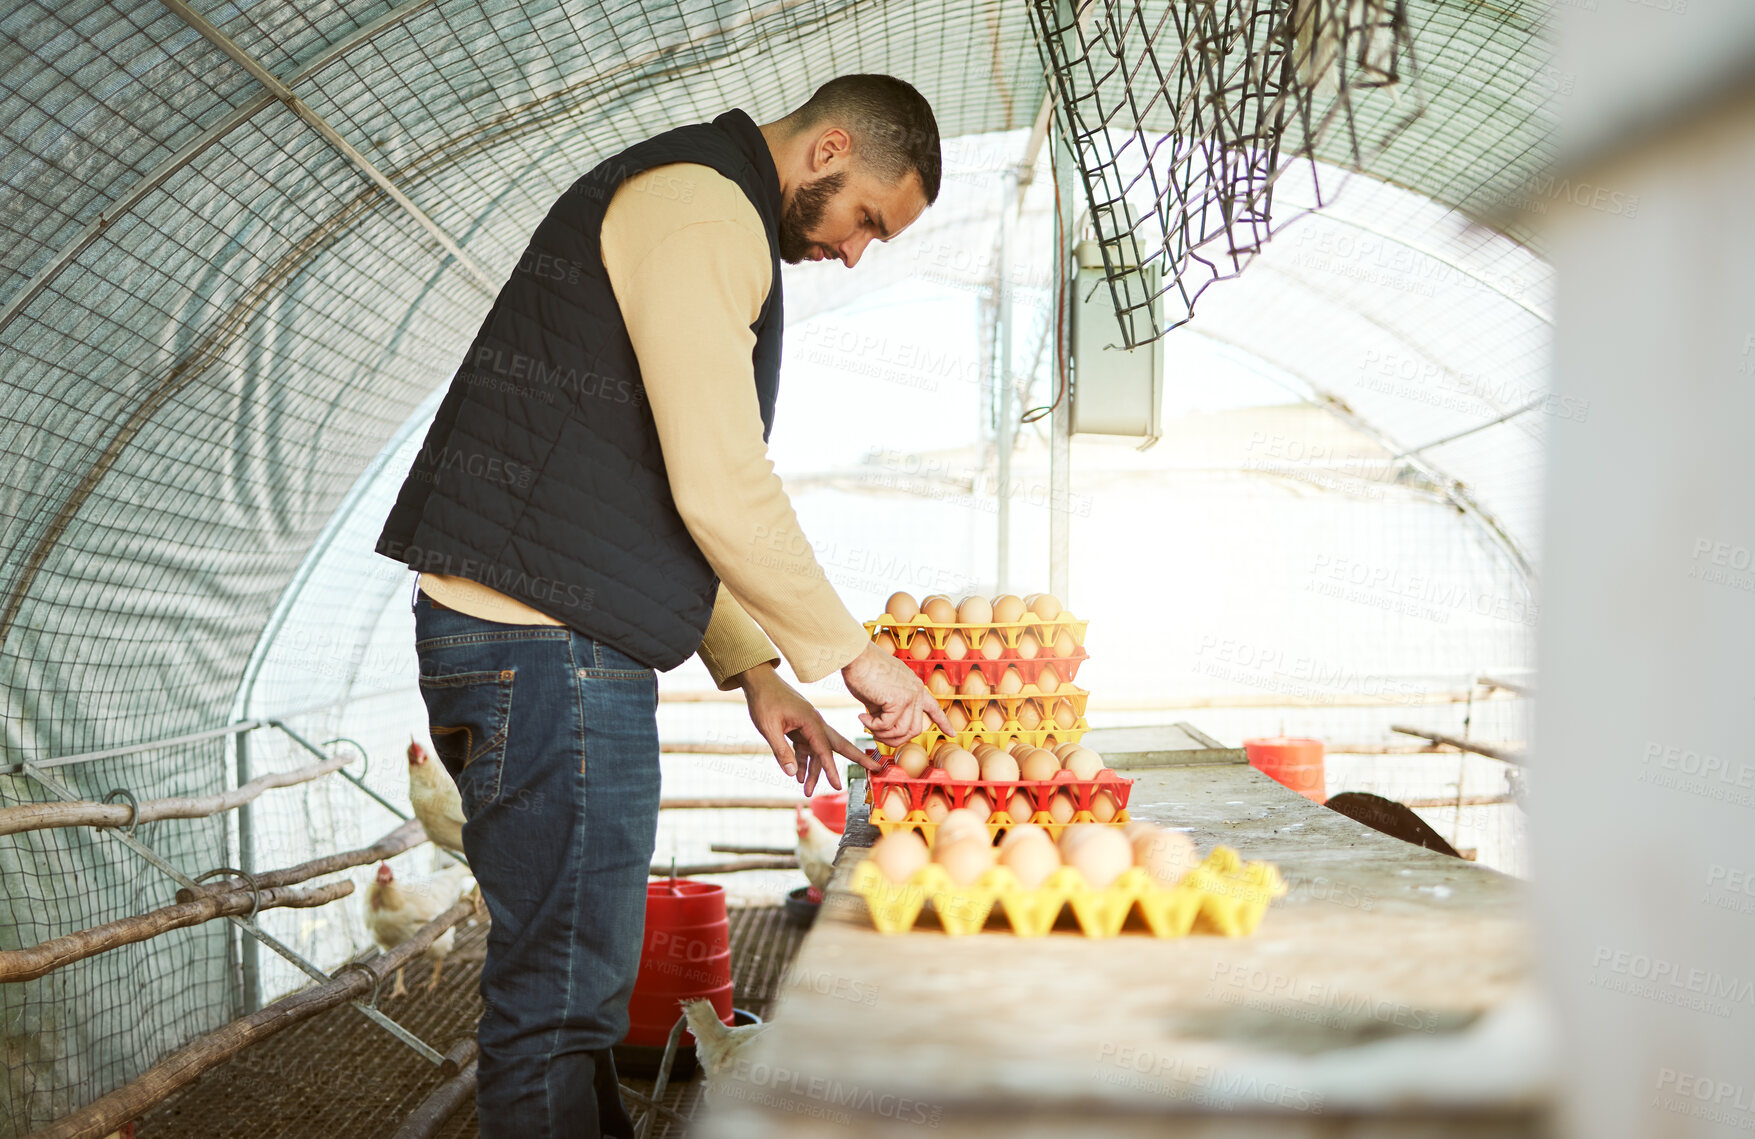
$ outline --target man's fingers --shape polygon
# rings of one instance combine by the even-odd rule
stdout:
[[[875,759],[858,748],[831,727],[826,727],[830,743],[834,751],[872,771],[880,770],[884,764],[881,758]]]
[[[957,735],[937,699],[929,693],[923,699],[922,709],[933,722],[944,731],[948,738]]]
[[[777,733],[772,733],[767,729],[757,725],[780,765],[787,775],[792,776],[796,774],[797,766],[793,750],[786,740],[785,736]]]

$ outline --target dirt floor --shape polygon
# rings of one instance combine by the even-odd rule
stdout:
[[[435,1067],[351,1007],[342,1005],[252,1047],[164,1102],[137,1122],[138,1139],[267,1139],[320,1136],[326,1139],[388,1139],[404,1119],[444,1079]],[[427,969],[417,965],[407,970],[408,995],[380,998],[380,1009],[441,1053],[472,1034],[481,1012],[478,980],[485,943],[485,924],[459,930],[456,948],[446,960],[437,990],[426,993]],[[778,905],[730,910],[733,979],[736,1005],[765,1018],[804,932],[785,923]],[[700,1097],[701,1079],[697,1077],[666,1090],[665,1104],[686,1118],[692,1117]],[[447,1139],[477,1136],[475,1108],[470,1100],[436,1134]],[[684,1128],[659,1116],[646,1139],[680,1135]],[[628,1087],[650,1093],[651,1082],[623,1077]],[[630,1111],[638,1122],[642,1112],[630,1101]]]

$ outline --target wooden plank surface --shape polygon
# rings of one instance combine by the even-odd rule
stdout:
[[[929,1128],[946,1135],[1252,1135],[1536,1135],[1547,1071],[1538,1007],[1528,994],[1529,948],[1520,883],[1498,873],[1390,839],[1297,796],[1241,764],[1136,770],[1130,815],[1188,829],[1204,852],[1217,842],[1279,865],[1291,888],[1251,938],[1229,939],[1206,933],[1162,941],[1137,932],[1102,941],[1058,929],[1045,939],[1021,940],[995,927],[974,937],[948,938],[927,919],[909,935],[880,936],[843,884],[875,835],[855,787],[846,839],[830,898],[800,953],[775,1018],[735,1080],[715,1091],[701,1134],[711,1139],[822,1134],[888,1136]]]
[[[1188,723],[1100,729],[1087,732],[1081,742],[1097,751],[1114,769],[1136,769],[1167,766],[1203,765],[1248,762],[1242,747],[1229,748]]]

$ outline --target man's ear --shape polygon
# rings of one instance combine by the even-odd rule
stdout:
[[[812,153],[812,172],[817,173],[830,164],[831,158],[843,162],[847,159],[852,141],[846,131],[839,127],[830,127],[819,137]]]

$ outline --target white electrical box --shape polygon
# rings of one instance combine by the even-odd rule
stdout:
[[[1147,266],[1133,287],[1154,298],[1151,307],[1127,314],[1136,329],[1136,339],[1154,338],[1134,349],[1120,348],[1123,338],[1097,243],[1086,241],[1077,246],[1077,271],[1072,309],[1073,340],[1072,432],[1138,437],[1153,441],[1160,435],[1162,364],[1159,339],[1154,336],[1158,269]]]

